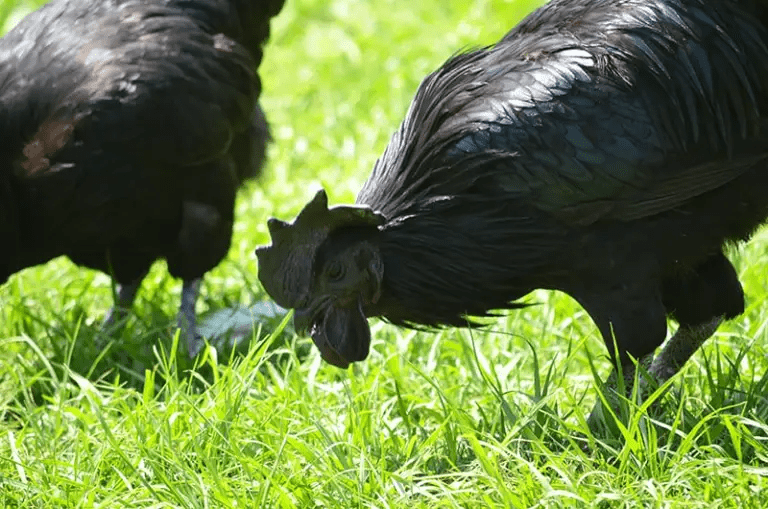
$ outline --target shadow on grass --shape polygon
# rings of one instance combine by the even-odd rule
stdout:
[[[311,343],[297,338],[289,324],[289,316],[274,316],[252,324],[248,333],[232,341],[226,336],[218,338],[193,359],[188,358],[185,345],[180,344],[175,319],[157,310],[139,315],[133,314],[111,331],[102,331],[99,320],[86,325],[86,312],[77,305],[50,323],[44,323],[33,313],[25,309],[17,311],[24,317],[16,317],[17,336],[0,340],[0,348],[7,352],[12,351],[13,366],[8,366],[6,383],[0,378],[0,388],[5,387],[0,399],[8,403],[5,408],[37,406],[45,404],[58,390],[68,373],[75,373],[90,381],[160,394],[170,375],[176,380],[189,385],[192,392],[204,391],[214,380],[215,365],[234,363],[255,348],[264,358],[261,369],[267,369],[266,364],[281,371],[290,362],[300,362],[310,353]],[[4,419],[13,419],[12,411]]]

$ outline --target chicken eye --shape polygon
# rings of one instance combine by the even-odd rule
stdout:
[[[329,265],[326,272],[327,276],[332,280],[337,281],[341,279],[344,275],[344,268],[343,264],[337,261],[332,261]]]

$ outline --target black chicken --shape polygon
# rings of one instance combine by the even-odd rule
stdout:
[[[29,15],[0,41],[0,210],[0,233],[5,243],[0,256],[0,283],[19,270],[66,254],[73,262],[112,274],[116,283],[116,302],[105,323],[110,325],[126,314],[147,271],[156,259],[165,257],[171,274],[184,280],[178,321],[193,356],[203,344],[195,331],[195,306],[202,276],[222,260],[230,246],[236,190],[245,179],[256,176],[263,164],[269,136],[266,120],[258,102],[261,86],[257,70],[269,32],[269,20],[281,10],[284,0],[55,0]]]
[[[649,367],[660,381],[671,377],[722,322],[744,311],[744,296],[734,268],[722,252],[725,243],[746,240],[768,215],[768,9],[764,0],[555,0],[530,15],[494,46],[457,55],[422,82],[407,115],[357,198],[359,205],[328,208],[325,192],[318,193],[291,225],[273,218],[269,223],[273,245],[258,249],[261,283],[279,305],[294,308],[297,330],[308,330],[325,360],[341,368],[367,357],[371,335],[365,318],[379,316],[400,326],[463,326],[495,309],[521,307],[515,301],[537,288],[562,290],[575,298],[594,319],[615,361],[632,373],[631,357],[648,361],[666,338],[666,316],[679,322],[679,329]]]

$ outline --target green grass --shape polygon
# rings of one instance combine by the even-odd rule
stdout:
[[[195,369],[176,349],[170,332],[180,288],[159,263],[145,282],[125,332],[107,340],[98,334],[99,322],[111,303],[109,278],[60,260],[21,272],[0,289],[0,507],[257,507],[400,508],[499,507],[754,508],[768,506],[768,427],[766,327],[768,284],[768,237],[764,232],[733,257],[749,297],[746,315],[725,325],[675,380],[654,426],[632,405],[625,426],[595,437],[583,421],[597,396],[591,364],[602,378],[609,372],[603,345],[587,315],[565,295],[537,292],[532,298],[542,304],[501,317],[486,332],[450,330],[435,334],[416,333],[372,321],[374,340],[369,360],[343,371],[323,363],[307,338],[298,338],[277,324],[266,324],[246,354],[220,359],[210,355]],[[267,298],[257,281],[253,247],[267,242],[266,219],[271,215],[291,219],[320,186],[326,187],[333,203],[351,202],[402,117],[420,79],[460,48],[493,42],[534,6],[532,2],[493,0],[391,0],[382,2],[291,0],[276,21],[263,66],[264,104],[275,133],[267,175],[240,193],[236,231],[230,256],[206,278],[201,313]],[[0,2],[0,21],[17,19],[17,3]]]

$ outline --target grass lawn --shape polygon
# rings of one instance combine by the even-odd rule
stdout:
[[[530,299],[541,304],[500,317],[485,331],[412,332],[372,321],[373,343],[369,360],[343,371],[323,363],[308,338],[297,338],[278,320],[265,323],[246,352],[218,357],[212,352],[196,367],[177,351],[171,334],[180,288],[159,262],[146,280],[125,331],[109,339],[98,334],[100,320],[111,304],[111,284],[105,275],[79,268],[63,259],[21,272],[0,289],[0,508],[86,507],[445,508],[454,507],[749,508],[768,507],[768,427],[766,327],[768,285],[767,232],[761,233],[743,250],[731,253],[748,295],[747,313],[722,327],[673,382],[656,423],[649,425],[640,409],[629,407],[627,424],[595,437],[584,421],[597,396],[593,376],[609,373],[602,342],[588,316],[565,295],[537,292]],[[494,42],[538,3],[525,0],[287,0],[287,7],[273,23],[273,32],[260,73],[264,83],[263,102],[275,134],[266,177],[240,192],[235,236],[229,257],[207,277],[199,309],[202,313],[267,299],[258,282],[254,247],[267,242],[266,218],[292,218],[321,185],[334,204],[351,202],[402,118],[420,79],[461,48]],[[6,31],[34,2],[1,0],[0,23]]]

